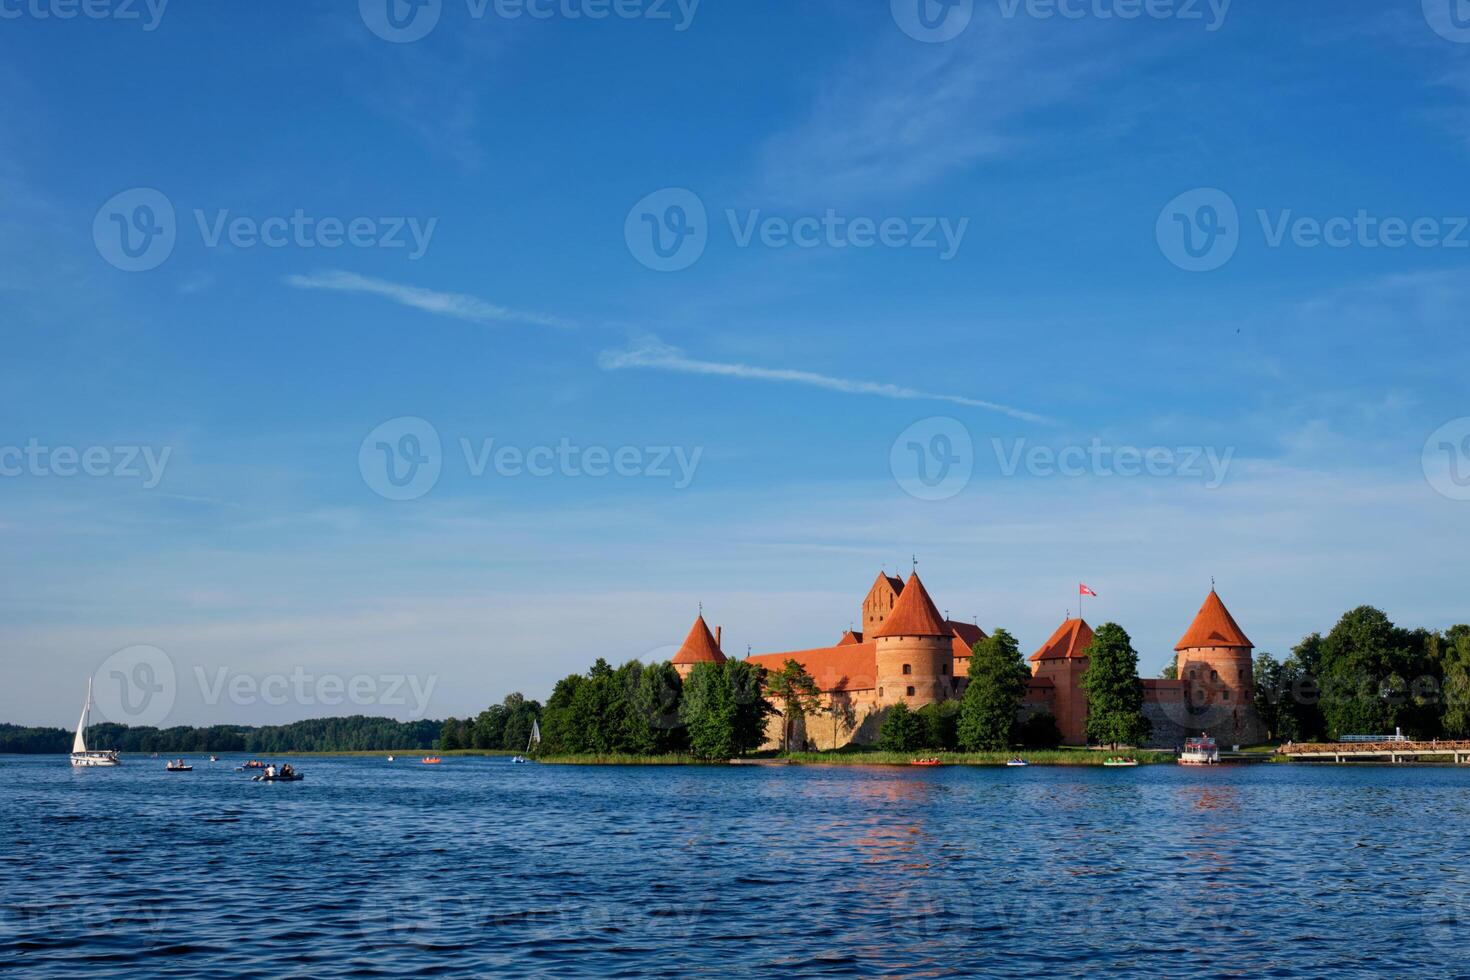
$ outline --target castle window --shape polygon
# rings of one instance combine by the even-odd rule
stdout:
[[[884,690],[881,686],[878,690],[878,694],[880,698],[884,696]]]
[[[903,664],[902,667],[902,673],[905,675],[910,675],[912,672],[910,664]]]
[[[1189,679],[1192,681],[1196,679],[1197,675],[1197,671],[1192,668],[1189,672]]]
[[[915,692],[915,688],[913,686],[909,686],[905,689],[908,696],[914,696]]]
[[[1211,670],[1211,681],[1219,681],[1219,676],[1218,671],[1215,670]]]
[[[1230,690],[1227,689],[1222,692],[1222,699],[1229,702],[1231,693]]]
[[[942,663],[941,666],[941,674],[948,674],[950,665],[947,663]]]

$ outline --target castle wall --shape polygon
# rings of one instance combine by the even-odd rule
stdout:
[[[1086,722],[1088,707],[1081,681],[1089,663],[1088,658],[1052,658],[1038,662],[1033,676],[1050,680],[1055,688],[1052,710],[1057,719],[1058,727],[1065,745],[1086,745]]]

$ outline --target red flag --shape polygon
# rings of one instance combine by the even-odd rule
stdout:
[[[1087,585],[1079,583],[1079,596],[1089,596],[1096,597],[1099,595]]]

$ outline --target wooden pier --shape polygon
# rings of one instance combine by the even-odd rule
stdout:
[[[1363,742],[1357,741],[1333,743],[1295,743],[1282,745],[1277,752],[1292,759],[1324,761],[1328,760],[1338,763],[1354,761],[1386,761],[1394,763],[1435,760],[1470,765],[1470,741],[1415,741],[1390,739],[1382,741]]]

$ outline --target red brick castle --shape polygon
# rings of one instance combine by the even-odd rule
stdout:
[[[820,749],[874,740],[886,709],[902,700],[914,708],[961,698],[965,685],[972,645],[987,636],[978,626],[942,617],[916,573],[905,581],[880,573],[862,603],[862,632],[846,631],[834,646],[750,656],[749,661],[774,671],[789,659],[799,661],[813,677],[822,694],[825,717],[807,718],[800,739]],[[1213,589],[1176,646],[1177,679],[1143,678],[1145,713],[1154,727],[1149,745],[1177,747],[1188,736],[1207,732],[1224,744],[1249,744],[1265,738],[1253,708],[1252,645]],[[1082,685],[1094,632],[1083,619],[1067,619],[1029,659],[1032,673],[1021,710],[1022,718],[1041,711],[1054,714],[1065,744],[1084,745],[1088,704]],[[719,630],[712,634],[701,613],[671,662],[684,677],[698,662],[723,662]],[[779,739],[782,720],[772,719],[772,741]]]

